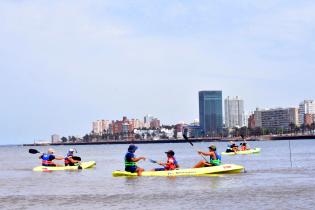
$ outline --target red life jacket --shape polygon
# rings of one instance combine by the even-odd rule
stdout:
[[[242,151],[246,151],[247,150],[246,146],[242,146],[241,149]]]
[[[165,165],[165,170],[175,170],[176,168],[177,162],[175,158],[173,157],[169,157],[167,160],[166,167]]]

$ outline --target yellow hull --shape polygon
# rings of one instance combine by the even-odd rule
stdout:
[[[261,149],[259,148],[254,148],[256,149],[252,149],[244,151],[237,151],[236,153],[232,152],[226,153],[228,152],[223,152],[220,154],[225,155],[240,155],[255,154],[260,153]]]
[[[77,166],[70,166],[54,167],[40,166],[33,168],[33,171],[42,172],[60,171],[69,170],[76,170],[86,169],[93,168],[96,164],[96,162],[94,161],[90,161],[88,162],[83,162],[80,164],[81,168],[79,169],[79,167]]]
[[[229,164],[226,164],[218,166],[210,167],[199,168],[181,169],[169,171],[144,171],[141,176],[160,176],[164,177],[169,176],[205,176],[213,174],[235,173],[239,173],[243,171],[244,167],[239,165]],[[115,171],[111,174],[115,177],[132,177],[137,176],[137,174],[124,171]]]

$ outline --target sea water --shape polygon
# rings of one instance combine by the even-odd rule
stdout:
[[[32,168],[41,164],[38,155],[28,154],[29,147],[17,146],[0,146],[0,209],[152,209],[218,209],[222,210],[229,209],[315,209],[315,140],[298,140],[291,141],[292,155],[292,169],[290,161],[289,141],[283,141],[248,142],[251,147],[258,147],[262,149],[260,154],[252,155],[223,156],[223,162],[243,165],[246,169],[246,173],[224,175],[205,177],[154,177],[118,178],[112,177],[112,170],[124,170],[124,155],[129,145],[87,145],[75,146],[83,161],[95,160],[97,164],[95,169],[78,171],[33,172]],[[182,168],[190,168],[202,159],[195,150],[207,151],[207,147],[211,144],[215,144],[220,152],[225,151],[226,143],[194,143],[194,149],[189,143],[167,144],[148,144],[138,145],[137,155],[156,160],[165,160],[165,151],[171,149],[175,151],[177,160]],[[55,146],[56,154],[65,155],[70,146]],[[148,170],[159,166],[146,161],[138,164]],[[47,151],[48,147],[32,147],[42,151]]]

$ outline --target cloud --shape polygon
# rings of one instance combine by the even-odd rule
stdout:
[[[161,118],[163,123],[175,123],[182,120],[189,121],[198,117],[198,107],[197,92],[201,89],[222,89],[225,95],[238,95],[245,98],[249,109],[266,106],[296,104],[305,97],[315,97],[309,92],[314,74],[313,60],[314,44],[313,38],[314,28],[314,3],[301,1],[297,3],[290,1],[196,1],[116,1],[0,1],[0,72],[0,94],[9,101],[0,105],[0,116],[3,120],[0,129],[8,137],[17,130],[22,131],[11,138],[21,139],[45,138],[52,133],[58,133],[66,135],[89,132],[91,121],[99,118],[116,119],[124,115],[141,118],[145,113],[151,113]]]

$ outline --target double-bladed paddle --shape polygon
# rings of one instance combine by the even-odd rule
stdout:
[[[34,154],[36,154],[43,153],[35,149],[29,149],[29,153]],[[72,159],[77,161],[81,161],[81,158],[76,156],[73,156]]]
[[[196,152],[198,152],[199,155],[207,162],[209,161],[205,158],[205,156],[201,154],[199,154],[199,151],[196,150],[193,143],[190,141],[188,137],[184,134],[183,136],[185,140],[189,142],[189,144],[193,147]]]

